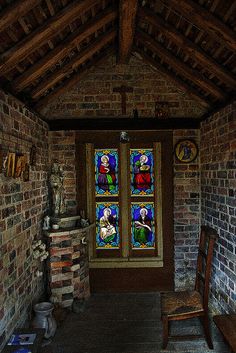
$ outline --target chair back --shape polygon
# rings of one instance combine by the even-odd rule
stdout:
[[[199,243],[199,247],[197,261],[197,267],[195,285],[195,290],[199,292],[202,296],[203,300],[203,306],[204,310],[208,310],[209,285],[211,276],[211,268],[213,255],[213,251],[215,242],[218,238],[218,234],[215,230],[208,226],[201,226],[201,229]]]

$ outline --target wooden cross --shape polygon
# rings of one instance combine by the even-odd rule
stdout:
[[[122,115],[126,115],[126,93],[131,93],[133,92],[133,88],[131,87],[126,86],[122,85],[123,86],[113,88],[113,92],[120,93],[121,97],[121,101]]]

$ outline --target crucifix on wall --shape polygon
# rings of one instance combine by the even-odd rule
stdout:
[[[126,86],[122,85],[123,86],[113,88],[113,92],[118,93],[120,93],[121,97],[121,103],[122,115],[126,115],[126,93],[131,93],[133,92],[133,88],[131,87]]]

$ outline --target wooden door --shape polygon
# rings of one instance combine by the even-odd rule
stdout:
[[[119,143],[119,132],[113,132],[79,133],[77,137],[78,145],[78,181],[79,208],[85,209],[90,220],[96,224],[91,237],[89,249],[90,257],[90,284],[92,292],[105,291],[133,291],[168,290],[173,288],[173,231],[172,184],[172,134],[156,132],[134,132],[129,132],[130,138],[130,143]],[[108,175],[103,171],[109,170]],[[83,173],[79,174],[82,167]]]

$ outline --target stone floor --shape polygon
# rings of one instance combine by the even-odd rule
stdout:
[[[82,311],[77,314],[69,312],[64,320],[59,325],[55,336],[50,344],[42,348],[42,353],[163,353],[175,352],[184,353],[229,353],[229,349],[225,345],[219,332],[212,322],[212,333],[214,345],[214,350],[209,350],[204,339],[188,341],[170,341],[166,350],[161,349],[162,335],[162,327],[160,319],[160,302],[158,293],[123,293],[121,294],[100,294],[92,295],[85,305]],[[198,320],[188,320],[187,326],[191,333],[197,332],[201,329]],[[171,328],[177,333],[186,331],[186,324],[179,322]]]

